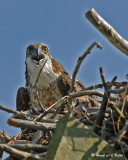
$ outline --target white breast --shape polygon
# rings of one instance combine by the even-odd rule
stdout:
[[[47,61],[44,66],[41,72],[37,83],[36,84],[37,78],[38,76],[41,68],[43,64],[43,62],[41,66],[34,65],[36,64],[34,63],[33,63],[29,57],[26,60],[27,67],[29,78],[30,76],[30,83],[29,90],[30,100],[32,104],[36,107],[39,107],[40,105],[37,96],[38,93],[40,99],[40,100],[43,106],[46,108],[48,107],[57,101],[62,98],[62,96],[58,89],[57,84],[57,79],[59,75],[53,72],[52,67],[52,65],[50,61]],[[39,93],[35,92],[38,91],[38,92]]]

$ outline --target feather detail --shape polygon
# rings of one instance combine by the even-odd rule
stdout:
[[[28,101],[29,103],[29,94],[27,88],[22,87],[20,88],[19,88],[17,92],[16,103],[17,111],[22,111],[20,110],[25,111],[29,109]]]

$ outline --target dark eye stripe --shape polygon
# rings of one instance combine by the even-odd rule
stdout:
[[[31,44],[29,47],[28,45],[27,52],[29,54],[31,54],[33,52],[34,48],[33,44],[32,46]]]
[[[27,51],[29,49],[34,50],[34,46],[33,45],[29,45],[31,46],[28,46]]]

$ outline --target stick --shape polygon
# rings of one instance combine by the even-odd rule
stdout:
[[[64,101],[67,97],[68,96],[65,96],[63,97],[59,100],[53,104],[49,107],[42,113],[35,119],[33,120],[35,121],[39,121],[46,115],[48,111],[54,107],[56,107],[54,106]]]
[[[125,103],[126,99],[124,97],[123,106],[122,104],[121,112],[123,113],[125,105]],[[121,117],[121,115],[119,115],[119,117],[117,121],[117,128],[119,131],[119,125]],[[125,91],[124,94],[125,92],[125,96],[126,98],[126,93],[128,88],[128,84],[126,88],[125,87]]]
[[[126,81],[122,82],[115,82],[114,81],[113,86],[119,87],[123,87],[127,86],[128,82],[124,82]],[[99,88],[103,88],[103,84],[96,84],[98,85],[93,85],[84,89],[85,90],[91,90]],[[106,82],[107,85],[112,82]]]
[[[52,130],[56,127],[56,123],[46,123],[36,122],[25,120],[18,119],[14,118],[10,118],[9,120],[8,118],[8,124],[15,127],[26,128],[32,128],[33,129],[47,131]]]
[[[38,101],[42,110],[45,111],[45,109],[41,102],[39,95],[37,84],[41,73],[47,61],[46,59],[40,70],[37,78],[35,84],[36,92]]]
[[[14,110],[0,105],[0,109],[9,113],[13,113],[14,114],[19,118],[27,119],[27,114],[25,112],[19,111]]]
[[[0,147],[0,149],[5,151],[13,155],[14,156],[15,154],[15,157],[19,157],[20,159],[23,158],[27,159],[27,158],[35,160],[43,160],[45,159],[41,157],[37,154],[31,154],[27,152],[21,151],[14,148],[7,146],[9,145],[1,144]]]
[[[127,41],[120,36],[113,27],[109,24],[96,12],[94,8],[91,9],[91,10],[86,13],[86,16],[89,21],[105,36],[113,45],[127,55],[128,55],[128,41]]]
[[[117,106],[113,103],[111,101],[111,104],[109,104],[110,107],[115,110],[115,112],[119,115],[120,115],[123,120],[127,120],[126,119],[123,113],[119,110],[118,106]]]
[[[99,48],[102,49],[102,48],[101,44],[97,43],[98,42],[93,42],[95,43],[92,43],[90,47],[86,50],[82,56],[78,58],[77,64],[74,71],[72,76],[72,80],[70,89],[69,93],[73,92],[75,89],[75,85],[74,87],[75,84],[76,76],[80,67],[81,64],[85,57],[89,54],[90,54],[91,51],[96,44],[98,49]]]
[[[127,131],[128,133],[128,120],[126,120],[125,125],[119,132],[116,138],[116,141],[119,142],[120,142],[123,137],[126,133]]]
[[[5,132],[6,131],[1,131],[0,129],[0,143],[2,141],[6,142],[10,141],[11,137],[12,136],[7,136]]]
[[[20,111],[16,111],[12,109],[5,107],[1,105],[0,104],[0,109],[9,113],[18,114],[19,112]]]
[[[112,93],[118,94],[124,92],[126,87],[119,89],[110,89],[109,92]]]
[[[41,140],[41,136],[42,138],[44,134],[42,130],[37,130],[35,134],[32,139],[31,143],[33,144],[37,144],[39,140],[40,138]]]
[[[113,78],[110,84],[111,85],[107,85],[105,79],[102,67],[100,67],[100,73],[101,77],[105,90],[104,96],[102,101],[99,113],[97,117],[96,122],[94,126],[94,130],[93,128],[94,132],[98,133],[97,132],[98,130],[98,126],[100,126],[104,117],[104,115],[108,101],[108,99],[110,95],[110,93],[108,91],[111,87],[116,79],[116,77]]]
[[[104,93],[100,91],[96,90],[95,91],[93,90],[84,90],[86,91],[82,91],[70,93],[67,95],[71,98],[74,98],[87,95],[94,95],[102,97],[104,96]]]
[[[16,149],[23,150],[28,150],[26,151],[32,150],[36,151],[43,150],[47,150],[48,149],[48,145],[36,144],[5,144],[8,146]],[[0,145],[4,145],[2,144],[0,144]]]
[[[104,93],[100,91],[96,90],[84,90],[82,91],[70,93],[67,95],[71,98],[74,98],[87,95],[97,95],[95,96],[103,97],[104,95]],[[117,97],[116,96],[112,96],[111,95],[110,100],[116,101],[117,99]],[[121,101],[123,101],[123,98],[120,98]]]

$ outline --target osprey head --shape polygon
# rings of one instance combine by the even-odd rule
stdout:
[[[26,59],[29,58],[34,64],[38,66],[39,65],[40,65],[45,62],[45,61],[50,59],[51,58],[48,47],[46,44],[40,43],[32,43],[34,44],[30,44],[27,48],[26,53]]]

